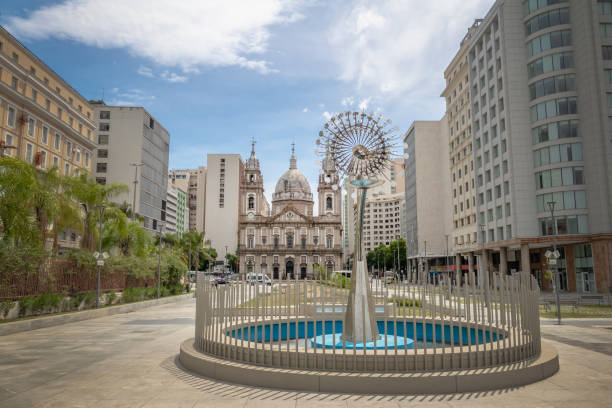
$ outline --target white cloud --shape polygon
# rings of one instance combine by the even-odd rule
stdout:
[[[304,108],[303,108],[302,112],[305,113],[306,113],[310,110],[306,107]]]
[[[112,91],[114,95],[112,97],[107,103],[110,105],[133,106],[148,106],[154,103],[157,98],[153,95],[149,95],[139,89],[120,90],[119,88],[113,88]]]
[[[354,99],[352,96],[348,96],[348,97],[343,98],[341,102],[342,106],[346,107],[351,106],[354,104]]]
[[[137,73],[140,75],[151,78],[154,76],[151,68],[142,65],[138,68]]]
[[[323,112],[322,116],[327,120],[328,120],[332,117],[332,113],[331,115],[328,111],[324,111],[326,112]]]
[[[188,80],[187,76],[182,76],[172,72],[165,71],[160,74],[161,77],[167,81],[172,83],[185,82]]]
[[[419,103],[425,97],[432,101],[431,95],[439,95],[444,86],[443,71],[459,48],[459,43],[475,19],[484,15],[492,0],[446,0],[442,1],[400,0],[383,2],[372,0],[358,0],[333,20],[341,23],[331,26],[329,34],[331,48],[329,55],[335,56],[335,62],[339,68],[339,79],[355,84],[355,89],[385,100],[391,97],[400,97],[410,104]]]
[[[366,111],[368,108],[369,102],[370,104],[371,97],[367,97],[360,102],[358,106],[360,111]]]
[[[66,0],[59,4],[46,6],[31,12],[25,17],[10,17],[7,25],[12,32],[22,37],[37,39],[53,37],[72,40],[102,48],[124,48],[136,56],[143,57],[162,65],[180,67],[184,73],[196,73],[199,67],[212,66],[240,66],[263,73],[274,72],[268,61],[258,56],[267,51],[271,26],[292,23],[303,17],[299,12],[303,0],[259,0],[255,2],[245,2],[241,0],[216,1],[212,0]]]

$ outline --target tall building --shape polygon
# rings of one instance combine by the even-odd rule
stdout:
[[[265,273],[276,279],[281,278],[305,278],[314,276],[315,267],[319,266],[329,271],[340,269],[342,260],[341,192],[338,186],[339,179],[333,162],[329,156],[323,160],[317,191],[319,205],[317,217],[313,213],[314,201],[310,186],[306,178],[297,168],[297,161],[293,152],[290,159],[289,168],[278,180],[273,194],[271,211],[264,195],[263,178],[253,144],[250,157],[245,164],[240,184],[239,217],[239,247],[241,273]]]
[[[448,119],[449,133],[449,162],[451,178],[452,220],[452,252],[456,254],[466,253],[474,250],[477,245],[477,233],[474,172],[474,163],[472,151],[472,132],[468,70],[468,60],[467,56],[471,35],[482,21],[477,19],[460,44],[460,49],[444,72],[446,87],[442,94],[446,101],[446,115]]]
[[[544,253],[551,247],[555,230],[559,235],[557,240],[561,257],[558,261],[561,291],[610,292],[612,280],[612,179],[612,39],[612,1],[559,0],[517,1],[497,0],[469,40],[468,56],[476,191],[477,223],[482,225],[488,270],[505,274],[514,270],[535,275],[544,290],[550,287],[544,273],[549,268]],[[554,229],[549,205],[553,204],[556,224]]]
[[[447,268],[439,268],[442,264],[446,264],[446,258],[450,250],[451,219],[450,174],[445,164],[449,158],[448,125],[446,115],[439,121],[415,121],[404,136],[405,172],[405,204],[406,214],[404,229],[406,233],[406,243],[410,270],[414,274],[419,263],[423,265],[426,273],[447,271]]]
[[[0,156],[4,155],[21,158],[42,169],[57,167],[63,175],[75,175],[81,172],[92,172],[93,152],[96,146],[94,136],[95,125],[92,108],[84,97],[74,89],[55,72],[2,27],[0,27]],[[60,248],[79,247],[80,237],[77,231],[67,230],[60,233],[58,244]]]
[[[238,250],[239,215],[240,201],[240,187],[244,173],[244,166],[239,154],[207,154],[205,202],[205,239],[210,240],[212,248],[217,250],[217,260],[224,260],[226,253],[236,254]]]
[[[92,153],[95,148],[94,130],[95,126],[92,109],[85,98],[75,90],[47,65],[39,59],[6,30],[0,26],[0,140],[6,145],[16,147],[3,149],[5,155],[24,159],[42,168],[58,167],[63,174],[73,174],[82,171],[90,172],[92,168]]]
[[[398,193],[394,194],[379,194],[369,195],[366,199],[363,224],[363,244],[362,249],[364,254],[380,245],[388,245],[393,241],[403,237],[402,232],[402,223],[404,223],[405,207],[405,197],[403,193]],[[354,210],[356,218],[356,214],[357,209],[355,206]]]
[[[205,219],[206,177],[206,167],[200,166],[196,169],[180,169],[170,170],[168,176],[169,182],[187,193],[187,207],[189,211],[189,216],[186,228],[191,231],[196,231],[201,232],[205,231]]]
[[[400,194],[403,197],[405,189],[404,172],[405,162],[403,158],[395,158],[379,177],[380,184],[367,190],[367,195],[368,199],[385,200],[389,202],[393,202],[397,199],[396,194]],[[354,240],[356,225],[356,188],[346,181],[343,186],[342,198],[344,210],[343,217],[343,256],[344,262],[351,264],[354,251]],[[405,200],[402,199],[399,204],[400,208],[400,226],[398,230],[399,237],[405,237],[404,224],[404,212]],[[367,252],[371,246],[377,247],[380,243],[385,244],[388,240],[380,239],[382,240],[374,239],[367,246],[364,240],[362,249]],[[372,223],[378,221],[372,219]]]
[[[98,145],[95,161],[95,177],[100,184],[123,183],[129,186],[129,192],[113,198],[116,203],[126,202],[133,206],[138,214],[144,218],[144,228],[151,230],[157,230],[160,221],[165,221],[165,213],[168,177],[168,162],[170,135],[162,125],[148,112],[142,107],[132,107],[110,106],[101,101],[92,101],[97,125],[96,134]]]
[[[177,215],[176,217],[177,233],[182,235],[184,233],[189,231],[189,213],[187,193],[180,189],[181,188],[176,188],[177,202]]]
[[[176,188],[169,184],[167,190],[166,200],[165,221],[165,232],[172,233],[177,233],[177,197],[178,193]]]

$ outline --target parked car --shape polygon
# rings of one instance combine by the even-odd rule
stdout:
[[[225,285],[227,283],[225,279],[221,277],[211,277],[210,279],[210,283],[215,286],[217,286],[221,284]]]
[[[270,278],[265,274],[259,273],[248,273],[246,277],[247,283],[254,285],[255,283],[264,284],[271,286],[272,282]]]

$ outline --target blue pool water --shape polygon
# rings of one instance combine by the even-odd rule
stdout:
[[[341,348],[361,350],[365,349],[370,350],[375,349],[412,349],[414,345],[414,340],[401,336],[395,336],[391,334],[384,335],[383,332],[376,341],[366,342],[364,347],[364,342],[358,342],[342,341],[340,333],[332,334],[319,335],[309,340],[312,347],[331,349],[341,349]]]
[[[442,344],[444,338],[444,343],[451,344],[451,334],[454,345],[480,344],[498,340],[497,333],[486,330],[455,326],[427,323],[418,322],[413,326],[413,322],[407,322],[405,328],[403,322],[387,321],[386,332],[387,336],[403,338],[395,345],[399,348],[423,347],[423,344]],[[297,339],[310,339],[310,345],[315,344],[319,347],[323,347],[322,338],[315,339],[315,327],[317,336],[321,337],[325,332],[326,338],[326,347],[333,344],[333,332],[336,334],[337,344],[342,332],[342,320],[331,321],[287,322],[268,324],[258,324],[228,331],[227,335],[238,339],[256,342],[283,341]],[[385,321],[377,321],[378,330],[381,335],[383,349],[384,347]],[[387,339],[387,348],[393,348],[390,343]],[[327,341],[327,336],[331,336],[332,340]],[[354,348],[351,343],[350,348]],[[371,348],[375,347],[372,343]]]

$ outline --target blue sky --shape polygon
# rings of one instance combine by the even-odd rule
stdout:
[[[288,168],[291,142],[295,142],[298,165],[316,191],[318,172],[314,151],[316,136],[330,113],[363,109],[382,113],[399,127],[399,134],[405,132],[413,120],[437,120],[444,114],[444,101],[439,96],[444,87],[443,71],[454,55],[464,34],[475,18],[483,17],[493,0],[306,1],[302,0],[218,0],[2,0],[0,22],[87,99],[101,99],[103,91],[105,103],[144,106],[171,132],[170,168],[192,168],[205,163],[207,153],[239,153],[246,159],[250,150],[250,140],[255,137],[265,182],[266,195],[270,196],[278,177]]]

